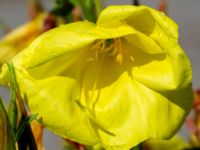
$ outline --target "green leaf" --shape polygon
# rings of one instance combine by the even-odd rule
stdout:
[[[87,19],[89,21],[95,22],[96,20],[95,11],[94,7],[95,5],[94,0],[78,0],[80,1],[80,5],[82,10],[82,12],[86,20]]]
[[[18,145],[19,149],[26,149],[28,148],[30,150],[37,150],[37,147],[33,134],[30,124],[30,122],[36,118],[36,115],[33,115],[28,117],[27,113],[24,106],[24,103],[21,103],[22,106],[24,111],[23,112],[21,117],[20,118],[19,126],[15,135],[15,136],[18,141]]]
[[[75,6],[76,6],[80,5],[80,1],[78,0],[69,0],[69,2],[73,4]]]
[[[15,150],[15,140],[13,132],[10,124],[6,110],[4,106],[1,97],[0,99],[0,149],[3,150]]]
[[[11,99],[8,111],[8,115],[11,123],[12,128],[15,134],[16,131],[17,123],[18,114],[17,105],[16,101],[17,97],[16,93],[17,87],[16,77],[14,67],[12,63],[13,62],[7,62],[7,64],[10,74],[9,72],[10,77],[11,87]]]
[[[17,82],[14,65],[13,64],[12,62],[7,62],[7,64],[9,71],[11,86],[11,100],[9,108],[9,113],[12,127],[14,132],[15,138],[18,144],[18,148],[21,149],[25,149],[29,148],[29,150],[37,150],[37,148],[33,135],[31,128],[29,123],[35,118],[35,115],[28,117],[23,100],[21,96],[20,91],[18,87]]]
[[[98,17],[99,16],[102,10],[102,0],[95,0],[96,13]]]
[[[74,7],[73,3],[69,2],[71,1],[65,0],[57,0],[56,4],[55,5],[51,10],[50,12],[56,15],[65,17],[66,16],[71,13],[71,12]]]
[[[22,121],[18,129],[17,130],[16,134],[15,135],[16,140],[19,140],[20,136],[21,136],[25,129],[31,122],[32,121],[35,119],[36,119],[37,114],[35,114],[27,117],[23,120]]]

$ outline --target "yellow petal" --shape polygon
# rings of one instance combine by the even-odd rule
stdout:
[[[189,148],[189,144],[184,141],[184,140],[181,136],[177,135],[175,135],[175,136],[168,140],[152,139],[148,140],[143,143],[144,147],[149,149],[150,150],[161,150],[159,149],[166,150],[182,150],[188,148]]]
[[[149,87],[160,91],[173,89],[185,87],[191,80],[192,75],[191,71],[191,67],[188,59],[182,51],[178,44],[176,43],[168,42],[170,46],[171,43],[170,49],[168,53],[158,54],[153,55],[151,54],[146,53],[135,47],[129,41],[125,40],[123,42],[123,47],[125,51],[125,56],[124,67],[129,68],[129,72],[131,72],[132,76],[142,83]],[[135,61],[130,62],[130,57],[135,59],[133,60]]]
[[[40,36],[22,52],[13,58],[13,62],[16,66],[20,66],[27,69],[31,75],[37,79],[47,77],[54,75],[67,75],[75,77],[80,76],[80,74],[87,64],[86,57],[89,58],[91,55],[91,47],[95,40],[99,40],[103,39],[119,37],[125,35],[131,34],[136,31],[128,26],[124,25],[109,29],[102,28],[96,26],[92,23],[86,22],[80,22],[61,26],[55,29],[49,31]],[[3,67],[1,75],[0,80],[4,78],[4,81],[0,81],[2,82],[6,81],[6,67]]]
[[[66,77],[53,77],[41,80],[36,80],[29,76],[27,73],[20,69],[16,69],[19,84],[22,93],[26,93],[28,98],[28,104],[33,114],[34,113],[38,113],[38,120],[48,128],[54,132],[66,138],[77,141],[84,144],[93,144],[100,142],[106,149],[128,149],[149,138],[169,138],[178,130],[185,116],[188,112],[192,104],[189,100],[192,96],[192,91],[190,85],[185,89],[159,93],[143,85],[130,77],[126,71],[124,72],[116,62],[106,59],[103,64],[103,68],[100,73],[100,76],[95,72],[99,70],[98,64],[92,65],[88,68],[83,76],[84,80],[82,90],[83,94],[79,95],[80,85],[76,80]],[[91,117],[86,113],[77,105],[76,101],[79,101],[84,106],[89,109],[94,117]],[[95,80],[97,89],[92,89],[93,83],[87,83],[91,80]],[[111,70],[113,67],[115,72],[106,70]],[[108,131],[114,134],[109,134]]]
[[[162,12],[160,12],[156,10],[146,6],[140,5],[142,6],[136,6],[125,5],[121,6],[110,6],[103,10],[100,15],[97,22],[97,25],[105,27],[111,27],[116,26],[122,23],[126,23],[130,25],[139,31],[149,35],[150,34],[155,30],[154,28],[158,26],[160,26],[165,32],[167,34],[171,36],[176,39],[178,38],[178,33],[177,31],[178,27],[176,23],[174,22]]]
[[[77,90],[76,85],[76,81],[73,79],[65,77],[56,77],[56,76],[49,78],[41,80],[36,80],[32,78],[25,71],[16,68],[16,72],[18,79],[18,84],[20,85],[20,89],[22,94],[26,94],[29,108],[31,109],[31,113],[38,114],[37,117],[38,121],[44,125],[44,126],[60,136],[86,144],[93,144],[97,143],[97,139],[95,135],[92,131],[92,128],[86,115],[81,111],[76,103],[76,99],[77,95],[76,94]]]
[[[146,85],[154,89],[161,90],[167,90],[179,88],[183,88],[191,81],[192,75],[191,65],[187,57],[184,53],[180,47],[177,42],[178,38],[178,28],[177,24],[168,17],[162,13],[146,6],[141,6],[137,7],[124,5],[125,6],[111,6],[103,10],[97,22],[100,27],[110,28],[124,23],[129,25],[134,28],[138,33],[136,34],[125,36],[126,40],[130,46],[126,46],[129,52],[127,53],[132,53],[132,58],[134,58],[136,66],[133,70],[133,75],[140,81]],[[150,54],[156,54],[154,55],[148,55]]]
[[[0,40],[0,65],[1,65],[7,60],[11,58],[21,51],[22,50],[36,38],[42,31],[42,21],[46,15],[47,14],[41,14],[35,19],[15,29],[9,33],[4,37]]]
[[[155,91],[149,88],[132,78],[125,69],[107,56],[104,60],[103,64],[99,63],[91,63],[82,75],[83,80],[82,81],[83,88],[80,98],[80,103],[85,107],[89,108],[98,121],[103,123],[105,129],[114,134],[109,134],[97,126],[93,127],[105,148],[113,147],[117,147],[117,145],[121,148],[123,147],[127,149],[135,145],[148,138],[169,138],[176,132],[183,122],[185,116],[189,111],[192,105],[191,99],[193,98],[192,90],[190,85],[183,89],[179,90],[161,92]]]
[[[33,113],[38,113],[39,119],[45,126],[54,132],[66,138],[85,144],[93,144],[100,143],[107,149],[113,149],[126,150],[149,138],[170,138],[178,130],[191,107],[193,96],[190,82],[191,78],[191,67],[189,61],[177,43],[176,26],[170,21],[163,21],[162,17],[156,16],[152,10],[144,6],[139,7],[129,6],[114,6],[106,9],[102,14],[96,25],[86,21],[65,25],[49,31],[38,38],[27,48],[13,59],[21,92],[28,94],[28,104]],[[94,60],[90,60],[94,53],[93,48],[97,42],[104,40],[117,39],[122,43],[115,48],[121,48],[120,55],[107,55],[97,47],[98,55],[98,59]],[[4,66],[0,75],[0,82],[9,82],[8,75],[7,66]],[[116,57],[121,55],[120,62],[116,61]],[[138,19],[138,25],[133,23]],[[169,25],[172,24],[171,29],[167,29]],[[141,23],[145,23],[143,26],[139,27]]]

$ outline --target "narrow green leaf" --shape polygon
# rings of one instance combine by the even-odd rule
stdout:
[[[79,6],[80,5],[80,1],[78,0],[69,0],[69,2],[73,4],[75,6]]]
[[[9,72],[10,77],[11,94],[11,98],[8,110],[8,114],[11,124],[13,131],[14,129],[14,133],[16,132],[17,124],[18,113],[16,100],[17,98],[16,91],[17,93],[16,89],[17,91],[17,85],[15,72],[14,67],[12,63],[13,62],[7,62],[7,64],[10,74]]]
[[[0,100],[0,150],[15,150],[15,141],[14,134],[12,130],[10,122],[8,118],[8,115],[4,106],[1,97]]]
[[[35,114],[27,117],[23,120],[22,121],[22,122],[17,130],[16,134],[15,135],[16,140],[18,141],[22,134],[25,129],[31,122],[32,121],[35,119],[36,119],[37,114]]]
[[[86,20],[87,19],[89,21],[96,22],[95,9],[94,10],[95,6],[94,8],[95,5],[94,0],[80,0],[80,4],[82,11],[83,14]]]
[[[95,0],[96,12],[97,16],[99,16],[102,10],[102,0]]]
[[[21,149],[25,149],[24,150],[28,148],[30,150],[37,150],[37,148],[32,131],[29,123],[34,117],[35,119],[35,115],[28,117],[23,100],[21,96],[20,91],[18,87],[17,82],[14,65],[13,64],[12,62],[7,62],[7,63],[9,70],[10,75],[11,91],[12,92],[11,96],[11,100],[10,104],[9,109],[11,124],[14,129],[14,132],[16,140],[18,144],[18,148],[21,150]],[[14,114],[15,113],[17,114]]]
[[[37,150],[37,147],[33,134],[30,124],[31,121],[36,118],[36,115],[31,115],[33,116],[28,117],[24,104],[21,97],[18,97],[20,103],[21,101],[21,106],[23,111],[21,111],[22,116],[20,117],[19,126],[15,135],[15,137],[16,137],[18,141],[18,145],[19,149],[26,149],[28,148],[30,150]]]
[[[74,7],[74,6],[70,1],[66,0],[57,0],[54,7],[52,8],[50,12],[54,14],[55,15],[65,17],[69,14],[70,14],[72,10]]]

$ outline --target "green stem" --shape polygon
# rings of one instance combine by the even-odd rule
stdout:
[[[102,10],[102,0],[95,0],[95,3],[97,16],[99,16]]]

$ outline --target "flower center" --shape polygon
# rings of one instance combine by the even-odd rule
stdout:
[[[112,39],[100,40],[96,41],[93,47],[91,48],[92,52],[92,59],[89,60],[99,60],[100,55],[106,55],[115,57],[116,61],[120,64],[122,64],[123,58],[123,56],[122,51],[123,53],[121,39],[119,38],[115,38],[117,39]]]

